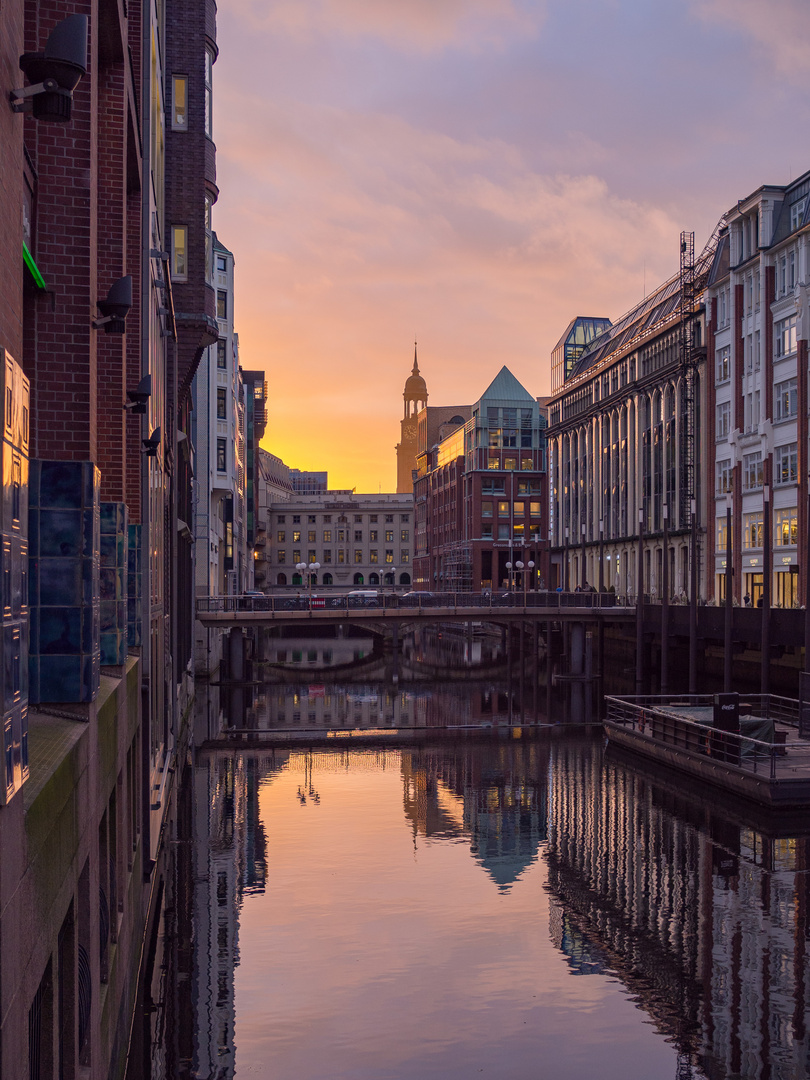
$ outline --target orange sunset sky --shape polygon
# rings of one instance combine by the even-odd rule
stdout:
[[[809,89],[810,29],[804,0],[333,0],[227,0],[219,3],[214,126],[220,194],[213,226],[236,260],[235,318],[243,367],[268,371],[269,421],[263,446],[295,468],[328,470],[330,486],[393,491],[403,384],[411,368],[414,336],[432,404],[472,403],[505,363],[533,395],[549,392],[549,353],[572,316],[620,316],[650,288],[677,270],[679,230],[694,229],[699,251],[722,212],[763,183],[784,183],[810,168],[806,139]]]

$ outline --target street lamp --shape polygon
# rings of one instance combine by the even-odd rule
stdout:
[[[526,602],[527,580],[527,576],[532,582],[532,588],[533,586],[533,575],[535,564],[533,560],[529,560],[527,564],[528,575],[524,575],[524,607]]]
[[[296,563],[296,568],[302,576],[307,572],[308,598],[309,605],[311,608],[312,592],[312,577],[320,568],[321,564],[318,562],[311,562],[308,564],[305,562]]]
[[[397,568],[392,566],[387,572],[392,574],[392,590],[395,591],[396,585],[396,576]]]
[[[511,594],[513,583],[513,578],[512,573],[513,565],[511,561],[507,561],[505,565],[508,575],[508,590]]]
[[[525,593],[525,575],[523,575],[524,565],[523,560],[517,560],[515,563],[515,586],[517,583],[517,573],[520,572],[523,577],[524,585],[524,595]]]

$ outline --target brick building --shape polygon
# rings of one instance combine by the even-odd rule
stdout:
[[[532,589],[542,587],[546,577],[547,501],[544,410],[505,366],[473,407],[454,407],[431,413],[431,408],[420,411],[417,420],[420,443],[414,487],[415,519],[414,584],[417,589],[460,591],[507,587]],[[521,572],[514,567],[519,560],[525,565]]]
[[[122,1075],[144,927],[172,897],[171,873],[158,839],[173,810],[172,779],[190,695],[192,570],[191,547],[191,459],[188,436],[189,388],[199,356],[216,324],[206,273],[206,213],[215,197],[214,148],[208,123],[215,30],[214,0],[121,3],[112,0],[4,0],[0,7],[0,337],[5,385],[2,512],[4,595],[2,647],[5,783],[0,788],[0,1075],[11,1080],[83,1075],[93,1080]],[[182,191],[186,249],[172,229]]]

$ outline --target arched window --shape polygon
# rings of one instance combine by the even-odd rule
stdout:
[[[410,585],[411,583],[410,575],[407,573],[401,573],[400,578],[400,582],[399,580],[400,585]]]
[[[372,572],[369,576],[369,585],[379,585],[380,581],[379,574]]]
[[[333,585],[333,576],[328,572],[323,575],[323,585]]]
[[[384,579],[385,585],[394,585],[395,583],[394,577],[393,573],[386,573]]]
[[[286,585],[287,581],[286,574],[280,572],[277,577],[277,585]]]
[[[364,574],[357,572],[359,573],[355,573],[353,581],[354,585],[364,585]]]

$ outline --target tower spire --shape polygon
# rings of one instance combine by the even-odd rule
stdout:
[[[414,363],[412,371],[412,374],[417,375],[419,374],[419,371],[417,357],[417,343],[415,339],[414,348]]]

